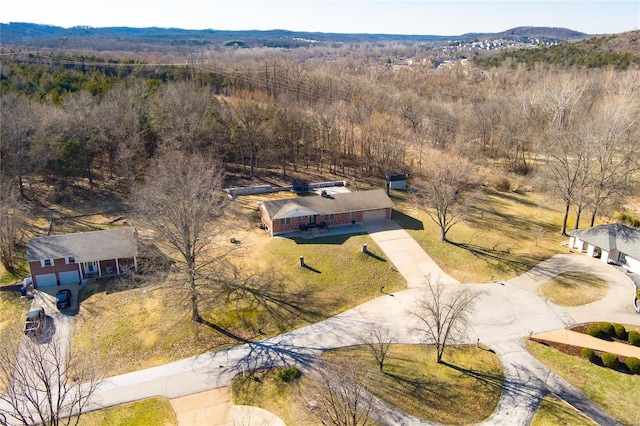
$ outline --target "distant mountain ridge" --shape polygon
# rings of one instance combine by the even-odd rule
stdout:
[[[63,47],[68,48],[77,47],[79,40],[83,43],[109,40],[115,45],[140,42],[153,44],[192,45],[220,44],[233,40],[241,40],[245,46],[292,47],[307,45],[311,42],[353,42],[374,41],[433,42],[451,40],[472,40],[476,38],[491,39],[504,38],[509,39],[526,37],[530,38],[551,39],[558,41],[574,40],[589,37],[586,34],[564,28],[532,27],[518,27],[498,33],[490,33],[484,34],[472,33],[456,36],[426,35],[372,34],[353,34],[291,31],[285,30],[271,30],[267,31],[253,30],[233,31],[208,29],[204,30],[188,30],[176,28],[158,28],[108,27],[98,28],[82,26],[68,28],[30,23],[0,23],[0,43],[4,46],[12,45],[16,46],[37,44],[42,47],[55,48]]]

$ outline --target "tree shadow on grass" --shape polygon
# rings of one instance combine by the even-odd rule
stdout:
[[[477,383],[482,386],[489,390],[502,389],[504,384],[504,376],[497,374],[492,374],[479,371],[471,369],[464,368],[447,362],[442,360],[442,364],[476,380]]]
[[[449,243],[453,245],[469,252],[478,258],[484,260],[487,264],[491,264],[500,269],[506,269],[505,266],[519,274],[527,271],[540,262],[544,258],[534,255],[521,253],[517,254],[513,253],[508,250],[501,250],[493,248],[489,248],[474,244],[456,242],[448,240]]]
[[[429,401],[436,401],[445,399],[448,397],[450,389],[446,390],[450,387],[442,383],[418,378],[408,378],[396,374],[384,372],[386,376],[391,378],[399,385],[409,393],[422,400]],[[397,390],[390,389],[389,391],[397,392]]]

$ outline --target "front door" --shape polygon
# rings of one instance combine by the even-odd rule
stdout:
[[[307,217],[309,218],[308,223],[310,225],[314,225],[316,222],[316,217],[315,215],[311,215]]]
[[[98,272],[97,266],[97,262],[87,262],[85,263],[84,264],[84,275],[87,276],[92,276],[97,274]]]

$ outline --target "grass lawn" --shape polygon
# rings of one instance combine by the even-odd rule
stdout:
[[[493,275],[494,280],[507,279],[525,272],[537,263],[558,253],[568,252],[561,244],[567,238],[559,235],[562,212],[555,206],[546,206],[543,196],[533,193],[498,192],[487,189],[485,193],[477,200],[466,222],[455,225],[448,233],[449,243],[440,241],[440,232],[438,227],[425,212],[414,207],[404,193],[395,190],[391,195],[396,205],[393,218],[410,233],[445,272],[462,282],[490,282]],[[542,235],[538,234],[537,242],[535,236],[538,230]]]
[[[561,306],[578,306],[590,303],[603,298],[608,293],[608,286],[606,281],[592,274],[576,271],[570,271],[559,275],[548,281],[538,288],[538,292],[543,296],[554,303]]]
[[[472,424],[486,419],[496,407],[501,394],[503,378],[500,361],[493,353],[473,347],[447,350],[444,359],[446,363],[435,364],[435,352],[420,345],[393,345],[385,362],[384,373],[380,373],[372,355],[366,348],[357,346],[329,351],[322,356],[330,360],[355,358],[365,362],[375,383],[370,389],[377,397],[405,412],[432,421],[448,424]],[[273,369],[257,373],[260,381],[239,376],[233,380],[234,404],[256,405],[278,414],[287,424],[316,424],[307,412],[301,394],[309,377],[304,376],[298,381],[289,384],[277,381]]]
[[[388,262],[361,253],[362,244],[366,242],[371,252],[382,257],[382,252],[367,235],[340,236],[297,241],[272,237],[261,234],[263,247],[260,256],[252,256],[254,268],[271,271],[258,276],[270,276],[283,290],[278,296],[282,309],[256,307],[251,300],[216,301],[208,310],[203,303],[201,315],[230,334],[244,339],[257,340],[288,330],[319,321],[378,296],[381,284],[389,292],[406,288],[406,283],[400,274],[391,270]],[[103,361],[102,370],[108,376],[153,366],[209,351],[222,349],[238,343],[238,341],[205,325],[190,322],[188,306],[182,304],[184,293],[158,285],[119,291],[116,281],[100,281],[86,286],[80,311],[75,320],[73,343],[75,348]],[[304,255],[309,268],[299,268],[299,258]]]
[[[157,397],[120,405],[102,410],[99,410],[84,414],[80,419],[79,426],[178,426],[177,417],[170,403],[166,398]]]
[[[31,303],[31,299],[22,298],[18,285],[2,285],[0,288],[0,344],[17,345],[24,331],[24,322]],[[4,392],[4,388],[0,387],[0,392]]]
[[[636,407],[640,406],[640,375],[631,375],[619,372],[593,364],[584,359],[567,355],[547,346],[526,340],[527,349],[538,359],[582,392],[620,422],[627,425],[638,424],[639,419]]]
[[[556,426],[560,425],[583,426],[596,426],[596,424],[569,405],[569,404],[552,394],[549,394],[544,397],[530,426]]]

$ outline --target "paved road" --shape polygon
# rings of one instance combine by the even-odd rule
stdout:
[[[628,314],[625,305],[629,284],[620,272],[610,273],[605,264],[581,255],[561,255],[544,262],[522,276],[500,283],[480,284],[459,284],[447,277],[417,244],[412,245],[392,221],[383,225],[368,225],[367,230],[392,262],[411,283],[412,288],[397,293],[384,295],[329,319],[279,336],[217,352],[204,354],[164,365],[109,378],[100,387],[92,399],[91,408],[101,408],[157,395],[173,399],[228,386],[235,375],[260,367],[295,364],[305,368],[326,349],[351,345],[358,342],[358,334],[370,323],[382,324],[392,328],[402,343],[421,343],[421,337],[410,332],[414,320],[408,312],[417,298],[424,294],[425,275],[437,275],[441,281],[449,282],[446,290],[453,291],[461,287],[469,286],[483,291],[467,343],[475,343],[477,339],[494,350],[501,360],[505,375],[504,391],[496,411],[483,424],[528,425],[543,396],[550,391],[563,398],[600,424],[619,424],[574,388],[549,370],[526,352],[522,343],[523,337],[562,328],[587,318],[608,318],[606,312],[611,311],[615,321],[628,322],[638,318]],[[537,287],[556,274],[573,269],[605,276],[612,289],[608,296],[581,309],[564,309],[545,300],[536,293]],[[387,412],[392,424],[430,424],[403,414]]]
[[[235,375],[257,367],[295,363],[304,367],[310,364],[323,350],[356,344],[358,333],[369,323],[378,323],[393,327],[402,342],[419,343],[421,338],[410,333],[413,319],[408,314],[416,298],[423,294],[424,288],[413,288],[390,295],[385,295],[320,323],[314,324],[280,336],[214,353],[210,353],[149,369],[111,378],[105,382],[96,395],[95,406],[108,406],[158,394],[174,398],[229,385]],[[617,422],[570,385],[555,375],[526,352],[521,339],[531,333],[539,333],[564,327],[575,322],[571,316],[537,295],[525,281],[515,279],[507,282],[481,285],[483,292],[468,343],[475,343],[477,338],[495,351],[502,361],[505,373],[505,391],[497,409],[485,423],[524,425],[530,422],[543,396],[550,391],[564,397],[600,424],[617,424]],[[569,261],[576,259],[575,269],[592,272],[601,267],[597,261],[584,262],[579,254],[559,260],[566,270],[571,268]],[[550,263],[546,263],[529,275],[550,274]],[[477,284],[451,284],[447,287],[451,292],[460,286],[479,288]],[[600,309],[597,303],[591,307],[596,311]],[[609,304],[610,300],[602,300],[603,305]],[[416,419],[414,424],[425,424]]]

